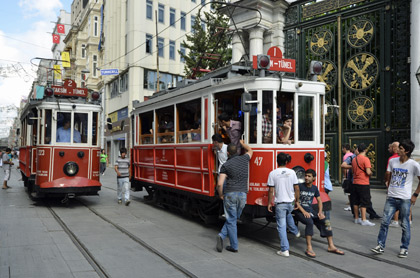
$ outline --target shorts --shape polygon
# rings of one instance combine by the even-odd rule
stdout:
[[[354,191],[351,194],[353,201],[353,205],[359,206],[362,207],[369,207],[371,204],[370,185],[365,185],[353,184]]]
[[[10,169],[4,169],[4,181],[8,181],[10,178],[10,171],[11,173]]]

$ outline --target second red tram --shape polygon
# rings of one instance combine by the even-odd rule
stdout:
[[[62,96],[62,90],[60,95],[54,95],[52,89],[46,89],[46,95],[41,99],[30,99],[21,112],[21,128],[19,162],[19,166],[25,186],[32,197],[63,197],[65,201],[73,197],[81,195],[97,195],[102,186],[99,179],[100,131],[100,122],[102,110],[98,93],[94,93],[89,97]]]
[[[316,185],[323,191],[324,177],[324,100],[325,88],[323,83],[285,78],[275,75],[266,77],[252,76],[248,68],[233,65],[212,73],[201,79],[183,87],[159,93],[143,103],[137,103],[132,114],[133,146],[131,155],[133,174],[132,187],[136,190],[146,189],[150,197],[162,204],[175,207],[187,213],[197,214],[205,220],[223,213],[221,203],[217,196],[216,187],[218,161],[215,157],[211,138],[213,134],[220,133],[220,126],[217,118],[219,114],[226,113],[234,120],[241,121],[244,141],[253,148],[254,153],[249,166],[249,191],[243,216],[249,219],[268,216],[267,206],[268,198],[267,180],[269,172],[276,168],[276,157],[279,152],[290,154],[291,160],[287,167],[293,168],[303,183],[305,169],[313,168],[317,173]],[[290,140],[285,144],[279,139],[282,128],[281,120],[286,114],[293,122]],[[242,101],[244,93],[247,93],[249,108],[244,108]],[[262,121],[269,121],[270,133],[260,131],[268,127]],[[323,193],[323,201],[328,199],[327,195]]]

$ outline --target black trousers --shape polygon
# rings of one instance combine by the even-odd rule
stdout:
[[[305,218],[305,217],[302,212],[296,210],[295,215],[295,219],[305,225],[305,236],[313,236],[314,232],[313,231],[313,226],[315,225],[318,229],[320,232],[321,237],[325,237],[332,236],[332,232],[331,227],[330,225],[326,226],[326,218],[322,219],[322,220],[317,217]]]

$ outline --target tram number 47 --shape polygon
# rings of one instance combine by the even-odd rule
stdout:
[[[263,157],[256,157],[254,161],[254,164],[258,165],[256,166],[261,166],[263,159]]]

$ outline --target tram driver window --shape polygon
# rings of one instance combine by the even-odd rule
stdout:
[[[67,112],[57,112],[57,129],[56,142],[70,143],[71,133],[72,130],[71,125],[71,113]],[[87,125],[87,114],[75,113],[74,125],[73,130],[73,143],[82,143],[81,129],[88,127],[84,124],[82,124],[83,120]],[[86,143],[87,137],[86,139],[86,135],[83,142]],[[84,131],[84,135],[88,134],[87,133],[87,129],[85,133]],[[81,117],[78,116],[81,115]]]
[[[174,109],[172,105],[168,107],[156,110],[157,120],[157,143],[163,144],[168,143],[173,143],[174,141]]]
[[[276,113],[277,121],[277,125],[276,129],[277,135],[277,143],[284,144],[294,144],[294,127],[293,123],[294,119],[294,115],[293,106],[294,108],[293,94],[291,93],[278,92],[277,99]]]
[[[153,111],[152,111],[140,114],[140,133],[141,131],[140,139],[140,143],[143,144],[152,144],[154,143],[153,136]]]
[[[298,101],[299,124],[298,139],[300,141],[314,141],[314,97],[310,96],[299,96]]]
[[[195,100],[183,103],[177,105],[178,125],[179,129],[177,133],[179,143],[200,142],[201,140],[201,102],[200,98]]]

